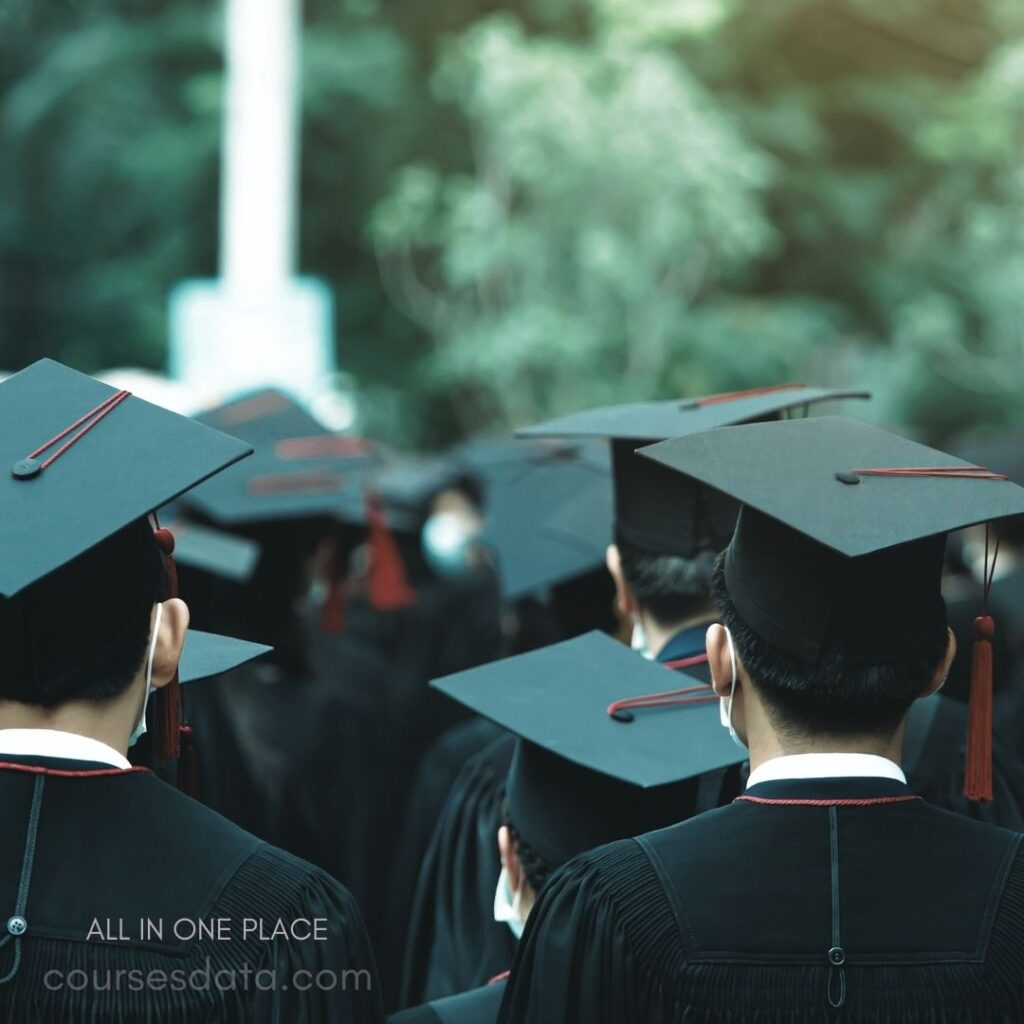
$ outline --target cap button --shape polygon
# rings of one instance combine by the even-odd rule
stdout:
[[[838,481],[848,485],[855,485],[860,483],[860,478],[858,474],[851,472],[836,472],[835,477]]]
[[[6,928],[10,935],[17,937],[24,935],[27,931],[28,926],[25,918],[16,914],[7,920]]]
[[[611,717],[615,720],[624,723],[630,723],[634,721],[634,716],[632,712],[626,709],[618,709],[611,713]]]
[[[42,464],[39,460],[31,458],[25,458],[16,462],[12,468],[12,475],[15,479],[24,480],[32,479],[40,474],[42,470]]]

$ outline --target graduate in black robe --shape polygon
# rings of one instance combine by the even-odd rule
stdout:
[[[507,577],[502,583],[513,595],[580,564],[580,544],[606,563],[615,588],[615,610],[621,632],[642,655],[663,661],[684,660],[703,653],[703,630],[713,617],[708,592],[713,559],[731,537],[737,506],[712,490],[696,486],[634,455],[634,449],[646,441],[742,422],[776,417],[829,400],[867,396],[863,393],[813,388],[795,388],[743,397],[713,396],[698,403],[658,402],[597,408],[540,424],[521,432],[523,450],[536,460],[535,445],[581,445],[581,460],[599,467],[610,459],[612,488],[597,485],[589,472],[568,480],[553,471],[525,490],[515,478],[510,499],[500,506],[489,536],[505,540]],[[487,917],[497,867],[491,840],[511,746],[506,740],[467,765],[440,812],[431,843],[424,854],[407,934],[399,1005],[406,1006],[482,984],[507,956],[508,938]],[[699,810],[715,806],[738,793],[738,773],[703,779]],[[567,637],[602,624],[578,621]],[[505,453],[499,467],[514,465],[512,453]]]
[[[439,688],[507,728],[515,739],[490,842],[499,854],[497,888],[491,875],[489,917],[518,935],[550,873],[583,851],[619,836],[625,836],[691,816],[698,799],[701,777],[734,766],[744,756],[718,728],[713,696],[702,681],[641,658],[605,634],[595,632],[437,682]],[[665,728],[655,742],[647,741],[647,757],[678,750],[676,761],[665,773],[648,774],[625,763],[610,731],[619,728],[610,718],[599,723],[600,732],[588,735],[579,725],[574,702],[583,693],[598,695],[608,705],[669,686],[693,690],[699,701],[688,708],[683,734]],[[488,984],[472,991],[435,1000],[392,1018],[396,1022],[471,1021],[482,1024],[495,1021],[507,967]],[[546,695],[554,684],[563,691],[563,698],[550,702]],[[472,949],[458,951],[473,957]]]
[[[252,836],[127,759],[127,751],[145,728],[147,704],[152,711],[154,751],[161,759],[186,758],[179,683],[239,663],[230,641],[202,635],[187,638],[188,609],[176,594],[173,536],[147,518],[152,510],[249,453],[245,444],[44,359],[0,384],[0,455],[10,469],[0,479],[4,527],[0,563],[0,802],[6,818],[0,841],[0,919],[0,1020],[20,1024],[189,1021],[379,1021],[380,1009],[373,957],[357,906],[343,886],[324,872]]]
[[[709,663],[729,730],[749,746],[752,771],[743,797],[726,807],[665,830],[597,850],[575,860],[545,885],[519,948],[499,1017],[502,1022],[738,1021],[845,1020],[1017,1020],[1024,1016],[1024,948],[1018,939],[1024,906],[1024,868],[1020,835],[935,809],[910,792],[898,764],[906,711],[914,699],[939,689],[954,654],[940,591],[945,534],[968,523],[1024,513],[1024,490],[946,455],[851,420],[828,418],[734,428],[653,446],[651,456],[744,502],[735,534],[718,566],[714,591],[722,623],[708,631]],[[975,801],[992,798],[986,715],[991,686],[982,620],[972,698],[966,793]],[[652,732],[681,711],[650,707],[625,728]],[[576,711],[586,727],[608,709],[581,702]]]

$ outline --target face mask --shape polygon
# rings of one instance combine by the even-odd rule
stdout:
[[[521,890],[517,890],[514,895],[510,887],[507,869],[503,866],[499,878],[494,901],[494,919],[498,922],[505,922],[517,940],[521,938],[525,928],[526,920],[521,911]]]
[[[646,636],[645,632],[639,619],[635,619],[631,639],[631,648],[647,660],[654,660],[654,656],[650,651],[647,645]]]
[[[742,749],[747,750],[746,745],[736,731],[732,721],[733,705],[733,700],[738,681],[738,674],[736,654],[731,633],[728,628],[723,626],[726,632],[731,665],[731,684],[730,695],[720,699],[720,720],[723,727],[727,729],[733,742]]]
[[[146,686],[143,706],[137,723],[129,738],[128,747],[134,746],[142,736],[147,732],[146,715],[149,697],[153,690],[151,683],[152,679],[154,658],[162,616],[162,603],[157,605],[154,625],[150,641],[146,669]]]
[[[462,517],[450,512],[439,512],[429,516],[422,529],[422,548],[426,562],[437,575],[443,578],[452,578],[460,575],[468,569],[472,546],[478,534],[467,525]]]

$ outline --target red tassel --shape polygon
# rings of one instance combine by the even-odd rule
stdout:
[[[336,634],[343,632],[345,627],[347,616],[348,590],[348,581],[339,575],[332,574],[327,595],[321,608],[320,621],[320,628],[323,633]]]
[[[367,490],[365,498],[368,513],[370,558],[368,580],[369,601],[379,611],[392,611],[406,608],[415,603],[416,594],[408,582],[397,546],[387,522],[383,504],[376,493]]]
[[[199,799],[199,781],[198,762],[194,739],[194,732],[191,726],[182,726],[179,731],[180,739],[180,753],[177,769],[177,787],[180,792],[197,800]]]
[[[155,705],[155,729],[154,746],[157,758],[166,761],[178,757],[181,749],[179,733],[182,719],[180,686],[177,671],[171,682],[157,691],[154,697]],[[154,531],[154,537],[164,559],[169,578],[169,598],[178,597],[178,576],[173,554],[175,547],[174,537],[169,529],[159,528]]]
[[[968,727],[964,796],[973,801],[990,802],[993,798],[992,769],[993,685],[993,660],[991,640],[995,629],[994,621],[989,615],[982,615],[973,620],[974,640],[970,681]]]

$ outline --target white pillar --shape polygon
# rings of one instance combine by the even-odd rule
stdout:
[[[300,0],[225,0],[225,98],[223,127],[220,272],[226,291],[273,292],[283,288],[295,272],[299,86],[297,79],[301,33]]]
[[[198,402],[215,401],[247,389],[270,385],[284,388],[314,404],[333,392],[336,363],[332,296],[324,281],[296,275],[299,139],[301,0],[225,0],[225,97],[222,155],[220,277],[212,281],[192,280],[180,283],[171,293],[169,370],[175,378],[189,384]]]

